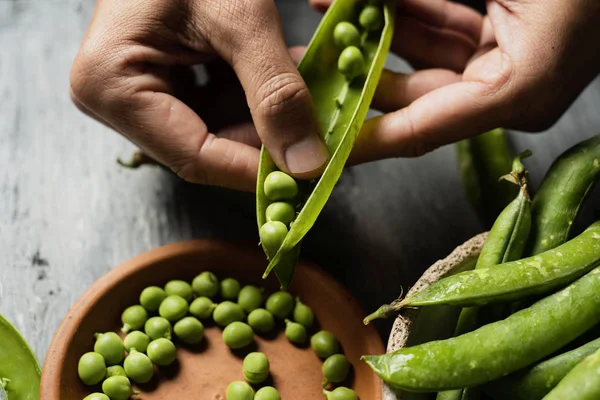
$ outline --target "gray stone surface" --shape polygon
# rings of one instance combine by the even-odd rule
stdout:
[[[133,171],[120,169],[115,162],[116,156],[127,157],[135,148],[124,139],[78,112],[67,97],[69,68],[95,5],[92,0],[0,1],[0,218],[0,311],[20,329],[43,361],[52,336],[68,309],[90,284],[116,265],[144,251],[170,242],[202,237],[241,239],[257,243],[252,196],[187,184],[154,167]],[[346,283],[368,310],[395,297],[401,285],[410,285],[426,267],[481,230],[462,194],[453,147],[446,147],[418,159],[393,159],[347,169],[321,217],[305,241],[303,256],[329,270]],[[530,147],[537,153],[527,163],[537,183],[554,157],[568,146],[600,130],[600,81],[595,81],[553,129],[542,135],[511,134],[518,149]],[[320,18],[303,0],[278,1],[290,45],[306,43]],[[598,189],[584,212],[588,222],[600,201]],[[390,59],[389,67],[404,70],[405,64]],[[379,325],[386,338],[389,325]]]

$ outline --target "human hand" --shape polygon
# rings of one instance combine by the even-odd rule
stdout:
[[[575,0],[568,2],[557,0],[488,0],[486,17],[468,7],[445,0],[398,0],[396,28],[392,51],[407,60],[417,71],[409,75],[384,71],[372,106],[388,114],[366,121],[357,141],[351,160],[355,163],[390,157],[421,155],[441,146],[499,127],[509,128],[532,132],[544,130],[552,126],[582,91],[600,73],[600,49],[596,38],[600,38],[600,3],[596,0]],[[312,5],[323,11],[332,0],[311,0]]]
[[[329,155],[321,138],[310,94],[286,48],[277,11],[273,0],[174,0],[170,1],[150,0],[141,1],[99,0],[93,17],[71,71],[71,96],[75,104],[87,114],[124,135],[150,156],[168,167],[188,181],[250,191],[255,190],[260,144],[264,143],[279,168],[298,178],[310,178],[319,175],[326,165]],[[195,87],[195,77],[189,67],[205,62],[210,78],[208,85]]]

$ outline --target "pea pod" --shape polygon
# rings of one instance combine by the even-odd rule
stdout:
[[[582,204],[590,190],[600,175],[600,135],[596,135],[572,147],[559,156],[554,162],[546,174],[532,203],[532,231],[527,254],[535,255],[556,247],[567,240],[573,222]]]
[[[498,400],[505,399],[522,400],[541,399],[551,390],[556,386],[561,379],[579,363],[588,356],[600,349],[600,337],[576,349],[558,355],[542,362],[511,374],[498,380],[489,383],[483,386],[484,392],[493,398]]]
[[[39,399],[39,395],[41,372],[37,358],[25,340],[11,323],[0,315],[0,387],[3,387],[4,396],[8,400],[35,400]]]
[[[597,400],[600,396],[600,350],[598,350],[586,358],[571,370],[543,400],[561,400],[565,399],[592,400]]]
[[[517,312],[503,320],[485,325],[471,332],[448,339],[429,342],[411,347],[406,347],[387,354],[375,356],[363,356],[362,358],[386,383],[391,389],[418,392],[427,392],[457,389],[480,385],[498,378],[525,367],[553,353],[600,322],[600,314],[597,310],[600,306],[600,268],[596,268],[567,287],[539,301],[530,307]]]
[[[270,262],[264,274],[264,278],[274,269],[283,289],[288,287],[292,279],[301,242],[306,233],[310,230],[327,201],[343,170],[368,111],[383,69],[392,39],[395,1],[387,0],[382,3],[384,25],[381,31],[364,32],[361,37],[360,47],[364,58],[364,72],[358,77],[351,79],[343,75],[338,68],[338,59],[342,53],[334,37],[334,31],[338,23],[351,21],[357,23],[362,7],[357,1],[336,0],[329,8],[316,31],[298,68],[308,87],[314,102],[318,121],[328,149],[332,157],[321,177],[315,181],[306,183],[307,189],[301,199],[301,208],[296,218],[291,224],[290,229],[276,254],[271,254],[263,247]],[[267,150],[263,146],[261,153],[257,183],[257,221],[260,229],[266,222],[265,213],[269,201],[263,190],[265,179],[276,167]],[[354,65],[349,73],[355,74]]]

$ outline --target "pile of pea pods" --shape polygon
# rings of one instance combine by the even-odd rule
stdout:
[[[441,305],[461,308],[453,337],[402,348],[388,354],[363,356],[363,360],[382,378],[390,388],[399,392],[419,392],[436,393],[437,400],[472,399],[526,399],[531,400],[600,399],[600,221],[594,222],[581,232],[571,232],[582,204],[600,176],[600,135],[596,135],[569,148],[554,161],[533,197],[527,171],[521,160],[532,155],[529,150],[514,158],[511,172],[502,178],[517,185],[520,191],[496,218],[473,269],[445,276],[419,290],[380,308],[365,319],[365,323],[411,309]]]
[[[309,330],[315,326],[315,316],[311,308],[287,292],[279,291],[266,295],[264,289],[251,285],[242,286],[236,279],[228,278],[219,281],[215,274],[206,270],[195,277],[191,283],[181,280],[168,281],[163,288],[156,286],[147,287],[140,293],[139,304],[133,305],[124,310],[121,316],[123,340],[117,332],[97,333],[93,350],[82,355],[79,360],[78,373],[84,385],[101,387],[102,391],[90,394],[84,400],[124,400],[139,393],[132,388],[132,383],[144,384],[152,380],[154,373],[154,364],[160,367],[168,366],[176,360],[176,341],[181,345],[195,345],[205,340],[203,321],[211,320],[222,329],[222,338],[225,345],[234,350],[246,349],[255,341],[255,334],[263,335],[273,331],[277,326],[276,321],[281,321],[287,338],[292,344],[301,345],[309,341]],[[310,336],[310,345],[320,359],[324,360],[322,370],[324,378],[322,388],[324,396],[330,400],[358,400],[356,393],[350,388],[339,385],[347,379],[351,366],[346,356],[341,353],[341,345],[332,332],[321,330]],[[255,393],[253,386],[263,385],[270,375],[270,364],[266,355],[260,352],[251,352],[244,357],[242,369],[246,381],[233,381],[225,388],[226,400],[281,400],[277,389],[271,386],[261,386]]]

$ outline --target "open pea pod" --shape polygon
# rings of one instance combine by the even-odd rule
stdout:
[[[270,262],[265,272],[264,278],[274,269],[283,289],[288,287],[292,279],[301,242],[306,233],[310,230],[327,201],[343,170],[368,111],[383,69],[391,43],[393,32],[395,0],[387,0],[376,6],[383,13],[383,26],[379,29],[369,31],[365,29],[360,34],[360,49],[364,58],[364,73],[352,79],[347,79],[338,68],[338,60],[343,50],[334,41],[334,31],[339,22],[349,22],[360,28],[359,20],[367,2],[352,0],[336,0],[327,11],[315,33],[298,68],[311,93],[322,133],[329,152],[332,156],[321,178],[307,184],[308,188],[302,196],[300,208],[294,221],[290,225],[290,229],[276,254],[269,254],[264,245],[264,249]],[[269,201],[264,192],[264,183],[267,175],[277,169],[267,150],[262,147],[257,184],[257,221],[260,229],[266,221],[265,214]]]
[[[41,371],[37,358],[25,340],[10,322],[0,315],[0,399],[3,395],[6,400],[38,400],[40,387]]]

